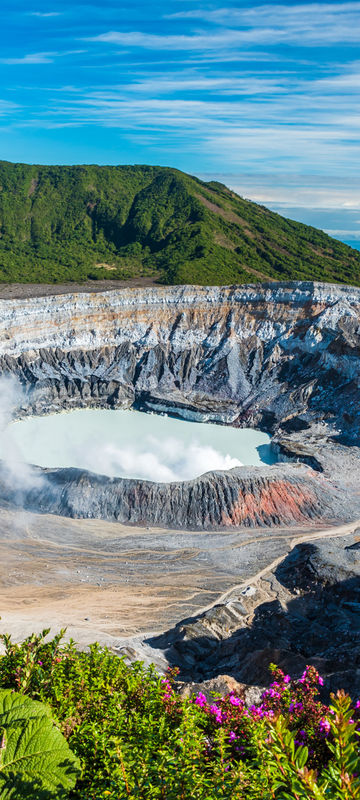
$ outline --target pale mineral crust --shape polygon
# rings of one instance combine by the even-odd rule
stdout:
[[[153,287],[93,293],[78,293],[0,301],[0,373],[14,375],[24,387],[24,396],[16,414],[47,413],[81,407],[134,407],[160,413],[174,413],[186,419],[262,428],[272,433],[274,445],[284,463],[273,467],[238,469],[225,473],[209,473],[191,482],[163,484],[107,478],[77,470],[45,470],[41,489],[12,488],[3,469],[0,498],[36,510],[72,516],[114,519],[129,523],[202,528],[294,524],[315,520],[351,519],[360,512],[360,289],[344,286],[293,282],[234,287]],[[303,462],[302,468],[286,461]]]

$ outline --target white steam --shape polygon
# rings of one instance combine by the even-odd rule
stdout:
[[[8,486],[11,491],[20,492],[40,487],[43,481],[42,476],[34,471],[33,467],[24,460],[21,450],[16,441],[10,424],[16,411],[24,402],[24,394],[20,383],[11,376],[0,376],[0,440],[1,474],[2,481]]]
[[[114,476],[121,476],[163,482],[181,481],[191,479],[209,471],[218,470],[227,470],[243,464],[236,458],[232,457],[228,454],[224,455],[214,448],[195,442],[187,444],[176,438],[166,438],[162,440],[154,436],[148,436],[143,443],[135,442],[121,447],[110,443],[95,443],[74,453],[75,458],[77,463],[81,463],[84,468],[94,471],[94,464],[98,473]]]

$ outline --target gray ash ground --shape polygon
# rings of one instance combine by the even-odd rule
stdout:
[[[179,679],[189,682],[210,684],[215,689],[220,676],[226,674],[242,686],[261,686],[269,683],[269,663],[275,663],[288,673],[298,678],[307,664],[314,664],[325,679],[325,694],[341,687],[358,697],[360,690],[360,527],[352,536],[299,544],[280,563],[275,569],[241,591],[233,594],[226,604],[220,604],[203,614],[184,621],[160,636],[147,639],[146,644],[163,652],[168,663],[180,667]]]

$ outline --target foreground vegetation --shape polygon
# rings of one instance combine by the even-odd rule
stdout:
[[[40,166],[0,162],[0,282],[54,282],[94,280],[101,278],[126,279],[142,276],[151,277],[167,284],[191,283],[208,284],[254,283],[268,279],[316,280],[360,284],[360,253],[314,228],[285,219],[261,206],[241,198],[219,183],[207,183],[170,168],[139,166],[102,167],[98,166]]]
[[[138,663],[130,667],[109,651],[94,644],[87,653],[77,651],[73,643],[61,645],[62,632],[47,644],[44,640],[45,630],[42,636],[32,636],[20,645],[13,644],[9,636],[2,637],[6,652],[0,659],[0,723],[3,732],[0,763],[0,800],[25,798],[40,800],[69,796],[78,800],[122,800],[128,798],[175,800],[312,800],[353,800],[360,797],[360,755],[359,751],[360,701],[351,706],[350,698],[340,691],[328,707],[319,701],[318,692],[323,680],[312,666],[307,668],[300,679],[294,680],[274,667],[272,682],[259,704],[248,708],[235,692],[209,701],[201,692],[189,700],[180,698],[174,689],[176,670],[162,678],[151,668],[145,669]],[[43,734],[34,746],[29,725],[39,724],[43,724]],[[4,702],[17,708],[16,720],[3,714]],[[22,760],[11,757],[18,746],[23,757],[25,740],[27,757],[26,771]],[[21,718],[21,707],[25,706],[29,710]],[[57,727],[50,726],[49,713]],[[59,727],[68,743],[61,737]]]

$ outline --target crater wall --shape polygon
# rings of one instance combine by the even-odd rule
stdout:
[[[249,490],[249,473],[240,469],[225,473],[212,473],[197,482],[159,485],[120,480],[109,489],[107,479],[96,476],[67,470],[46,471],[46,480],[51,488],[46,509],[39,496],[26,494],[21,500],[29,506],[76,516],[101,516],[149,524],[216,527],[249,524],[273,525],[314,518],[335,518],[352,513],[360,501],[359,441],[360,437],[360,289],[322,284],[291,282],[242,287],[165,287],[63,295],[0,301],[0,373],[16,375],[24,387],[24,398],[16,414],[44,413],[85,406],[117,407],[134,405],[143,410],[178,414],[186,418],[242,426],[258,426],[272,433],[282,460],[302,461],[308,466],[296,473],[287,465],[266,468],[259,479],[255,468],[252,472],[253,484]],[[272,499],[280,493],[285,500],[276,513]],[[5,479],[1,492],[4,499],[11,494]],[[292,494],[296,485],[299,498],[294,511]],[[73,501],[61,503],[56,495],[61,492]],[[200,507],[195,516],[191,510],[193,501]],[[112,495],[111,510],[105,497]]]

